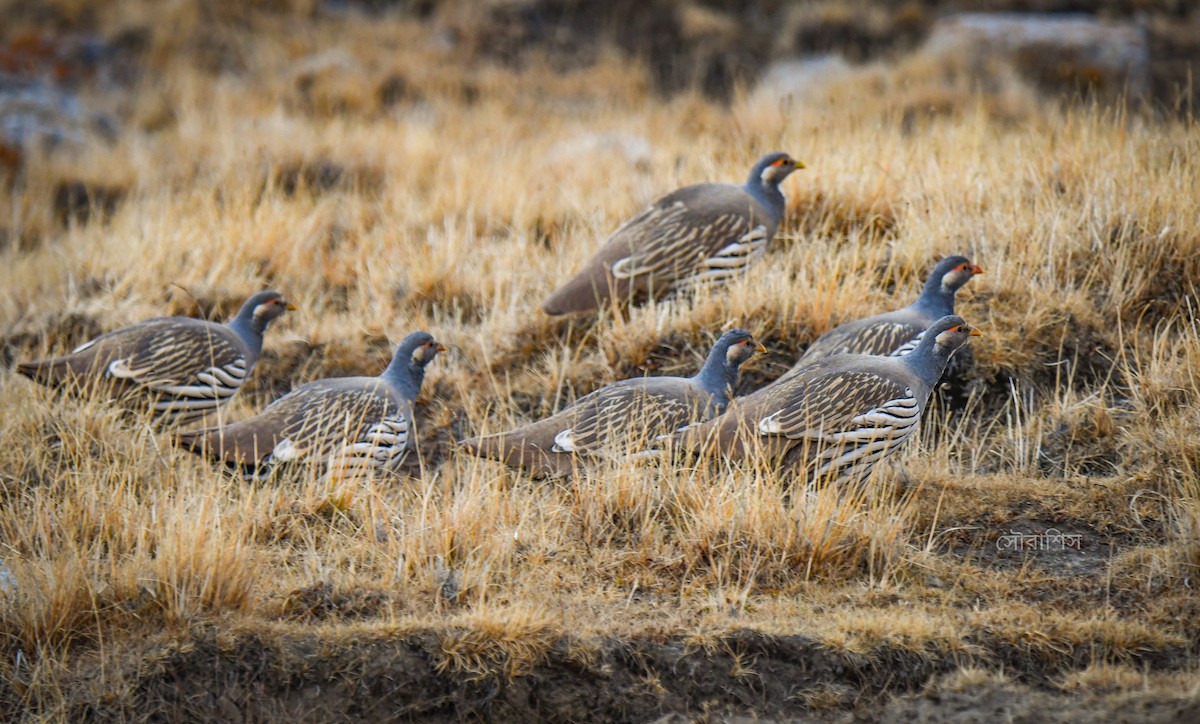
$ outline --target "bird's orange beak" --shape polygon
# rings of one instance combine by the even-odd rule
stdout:
[[[761,354],[767,352],[767,348],[761,343],[756,344],[755,352]]]
[[[984,274],[984,270],[981,266],[977,265],[970,265],[970,269],[974,275],[979,275]]]
[[[984,337],[983,333],[977,328],[973,328],[969,335],[973,337]]]
[[[447,352],[449,348],[445,346],[445,345],[438,343],[436,349],[439,352]]]
[[[288,302],[285,307],[287,311],[296,311],[298,308],[294,303]]]

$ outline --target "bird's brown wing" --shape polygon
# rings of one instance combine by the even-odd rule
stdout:
[[[869,417],[872,411],[896,405],[896,401],[915,400],[913,391],[893,379],[868,371],[857,370],[844,372],[832,371],[813,376],[805,376],[777,409],[759,417],[755,423],[760,435],[779,435],[792,439],[830,439],[842,433],[854,430],[859,425],[874,425],[874,418]]]
[[[555,450],[580,453],[593,453],[610,446],[622,450],[646,446],[658,436],[699,420],[708,410],[711,396],[704,394],[688,380],[680,378],[639,378],[610,385],[582,398],[558,415],[564,425],[555,435]]]
[[[797,365],[807,365],[817,360],[837,354],[893,355],[917,338],[933,321],[913,310],[906,308],[840,325],[820,337],[811,344],[799,361]]]
[[[233,331],[222,325],[189,318],[174,317],[155,319],[113,331],[82,345],[68,355],[21,366],[21,372],[46,384],[76,386],[86,393],[96,386],[121,393],[151,394],[150,408],[158,413],[183,420],[202,415],[229,400],[238,390],[249,374],[248,354],[243,343]]]
[[[561,477],[572,473],[576,465],[575,455],[596,454],[606,447],[621,450],[652,442],[655,435],[669,432],[707,412],[710,396],[705,395],[687,380],[679,378],[640,378],[615,383],[583,397],[554,415],[507,432],[463,440],[460,444],[474,455],[500,461],[512,467],[526,469],[535,475]]]
[[[621,226],[581,272],[553,293],[542,306],[548,314],[593,311],[610,299],[625,300],[633,296],[659,294],[676,285],[708,278],[719,279],[742,270],[775,232],[774,225],[761,205],[740,187],[714,184],[686,187],[661,199]]]
[[[183,420],[209,412],[232,398],[247,378],[250,368],[247,349],[235,333],[223,325],[187,318],[172,318],[150,328],[147,334],[139,334],[128,354],[114,358],[105,368],[107,377],[125,381],[145,390],[156,398],[149,404],[156,412]]]
[[[208,368],[223,368],[238,362],[245,363],[247,351],[235,332],[222,325],[191,318],[170,318],[145,328],[143,333],[133,335],[132,344],[124,345],[129,352],[119,358],[119,375],[139,384],[156,388],[169,385],[184,385],[196,382],[197,372]],[[110,363],[109,374],[118,375]]]
[[[847,372],[832,372],[811,379],[805,395],[774,414],[758,421],[758,430],[765,435],[780,435],[799,442],[788,455],[793,461],[808,464],[817,479],[840,480],[860,478],[868,474],[876,463],[899,448],[917,428],[925,404],[915,384],[907,385],[893,377],[881,375],[874,371],[861,369]]]
[[[900,372],[901,368],[885,358],[845,356],[830,358],[777,385],[733,402],[725,414],[676,435],[676,444],[694,451],[715,450],[734,460],[753,455],[761,455],[772,459],[788,455],[790,450],[799,447],[805,460],[820,459],[823,468],[858,462],[874,462],[913,431],[924,405],[903,373],[894,376],[887,371]]]
[[[323,461],[342,448],[365,439],[371,429],[381,421],[398,415],[400,408],[384,383],[375,378],[343,378],[315,382],[297,389],[271,404],[258,415],[229,425],[179,434],[180,443],[198,453],[202,447],[210,457],[241,465],[304,460]]]

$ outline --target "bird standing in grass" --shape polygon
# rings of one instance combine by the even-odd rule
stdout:
[[[228,425],[178,433],[176,440],[182,447],[254,474],[264,474],[280,463],[306,461],[325,465],[329,475],[348,478],[396,466],[415,442],[413,431],[413,407],[423,381],[426,367],[445,348],[426,332],[415,332],[401,341],[389,366],[377,377],[328,378],[309,383],[281,397],[257,415]]]
[[[271,323],[293,307],[280,293],[264,290],[248,299],[229,323],[222,324],[186,317],[157,318],[115,330],[84,344],[65,356],[16,365],[18,372],[40,383],[90,395],[102,392],[133,406],[148,406],[163,423],[182,424],[196,420],[231,400],[250,374],[261,353],[264,333]]]
[[[940,318],[955,314],[955,294],[976,275],[982,274],[984,270],[964,256],[951,256],[940,261],[931,272],[918,299],[908,306],[897,310],[849,322],[830,330],[813,342],[793,367],[778,380],[775,385],[794,375],[807,366],[827,356],[846,353],[901,356],[914,350],[926,329]]]
[[[539,476],[565,476],[573,470],[576,456],[620,455],[648,445],[659,435],[721,413],[726,408],[741,365],[756,352],[766,351],[748,332],[736,329],[727,332],[716,342],[700,372],[692,377],[646,377],[622,380],[597,390],[550,417],[509,432],[464,440],[460,444],[477,456],[499,460],[513,467],[524,468]]]
[[[931,392],[954,352],[979,332],[955,316],[945,316],[929,327],[914,350],[902,357],[847,354],[827,357],[785,381],[740,400],[723,415],[674,434],[670,441],[679,449],[700,452],[712,449],[730,460],[759,459],[788,466],[801,466],[818,481],[856,480],[866,477],[877,462],[896,452],[916,430]]]
[[[785,214],[785,200],[779,185],[794,171],[806,167],[785,153],[772,153],[761,158],[752,168],[745,185],[707,184],[688,186],[663,197],[617,229],[601,249],[577,275],[550,295],[542,309],[551,316],[594,311],[606,305],[657,296],[671,290],[703,283],[721,282],[748,268],[765,250]]]

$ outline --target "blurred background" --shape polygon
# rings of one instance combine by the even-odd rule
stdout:
[[[613,56],[643,64],[655,92],[665,95],[694,91],[721,101],[740,91],[766,87],[779,94],[802,94],[809,84],[870,62],[891,62],[917,52],[967,63],[984,87],[1002,63],[1043,93],[1109,101],[1128,98],[1163,112],[1189,111],[1200,80],[1200,4],[1183,0],[931,0],[611,0],[249,0],[244,2],[3,0],[0,13],[0,159],[12,168],[36,136],[56,142],[89,130],[112,136],[125,117],[91,116],[70,92],[82,86],[97,86],[112,94],[171,68],[179,58],[208,73],[235,76],[252,73],[261,61],[261,39],[284,33],[302,37],[347,20],[368,19],[383,26],[419,26],[423,42],[442,53],[438,61],[467,69],[491,65],[512,70],[536,64],[565,73]],[[360,66],[363,48],[346,48],[331,34],[325,55],[294,58],[295,101],[320,109],[383,107],[420,99],[429,85],[394,68]],[[469,102],[473,92],[469,82],[458,89]]]
[[[695,96],[721,106],[744,96],[787,105],[835,107],[828,94],[845,88],[840,107],[887,95],[887,111],[907,125],[981,100],[993,114],[1020,123],[1041,99],[1121,104],[1163,115],[1190,114],[1200,81],[1200,4],[1183,0],[823,0],[804,2],[764,0],[251,0],[241,2],[74,0],[2,0],[0,12],[0,183],[13,183],[33,155],[52,153],[71,159],[84,149],[111,147],[124,135],[177,131],[189,93],[207,94],[205,82],[241,83],[259,95],[263,107],[247,114],[281,112],[309,118],[415,116],[436,107],[467,107],[517,87],[535,87],[536,105],[570,106],[572,90],[527,82],[531,74],[584,77],[578,98],[618,94],[613,89],[627,85],[635,98]],[[77,170],[62,171],[39,198],[53,203],[16,218],[13,212],[0,213],[0,242],[26,243],[60,223],[116,208],[129,178],[89,179]],[[281,185],[332,186],[344,180],[345,168],[311,165],[280,172]],[[622,139],[610,140],[624,156],[642,153]]]

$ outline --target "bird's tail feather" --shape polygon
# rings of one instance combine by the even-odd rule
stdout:
[[[64,362],[58,359],[51,359],[17,364],[15,371],[39,383],[49,385],[58,385],[63,383],[67,366]]]

